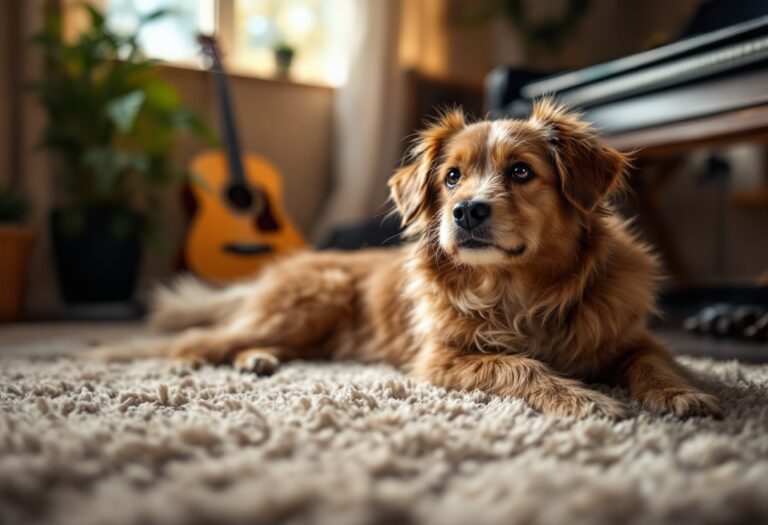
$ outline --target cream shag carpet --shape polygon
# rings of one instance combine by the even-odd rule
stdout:
[[[636,409],[633,418],[616,424],[600,419],[572,420],[539,415],[517,400],[502,400],[479,392],[455,393],[417,383],[385,366],[292,363],[270,378],[259,378],[223,368],[168,372],[162,362],[153,360],[122,364],[79,361],[65,358],[0,357],[0,522],[7,524],[33,523],[94,524],[290,523],[294,524],[423,523],[431,524],[754,523],[768,522],[768,367],[685,359],[699,374],[702,387],[721,396],[727,415],[725,420],[682,420],[652,416]]]

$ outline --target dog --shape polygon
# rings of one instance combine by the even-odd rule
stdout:
[[[529,119],[468,122],[461,110],[449,110],[419,134],[402,167],[390,178],[389,187],[408,242],[401,247],[350,252],[305,252],[277,262],[250,281],[217,291],[187,277],[156,294],[150,320],[159,330],[185,330],[171,339],[166,350],[174,360],[192,363],[231,364],[238,369],[263,374],[273,373],[283,361],[297,359],[331,359],[389,363],[419,379],[447,389],[474,390],[521,399],[538,412],[579,418],[591,414],[616,419],[627,416],[626,405],[586,385],[593,383],[620,385],[647,410],[679,416],[722,416],[717,399],[695,388],[688,374],[646,328],[646,319],[653,314],[660,266],[648,247],[634,238],[627,224],[612,211],[608,198],[623,187],[628,157],[602,143],[592,127],[577,114],[546,99],[535,104]]]

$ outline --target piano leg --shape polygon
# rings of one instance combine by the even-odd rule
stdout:
[[[650,240],[658,250],[663,260],[667,272],[674,284],[682,286],[691,284],[691,279],[672,236],[660,211],[660,200],[669,184],[682,164],[683,156],[670,158],[649,160],[639,163],[633,183],[639,204],[642,222],[645,226],[646,232]]]

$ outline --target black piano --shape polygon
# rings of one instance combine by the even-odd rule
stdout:
[[[717,10],[726,5],[726,12],[738,17],[740,13],[728,8],[734,3],[714,2],[706,4],[691,25],[691,36],[658,48],[582,69],[531,80],[533,74],[503,68],[489,75],[486,91],[486,101],[493,116],[525,117],[534,99],[545,96],[552,96],[570,107],[580,109],[591,122],[618,145],[631,149],[648,146],[640,134],[628,135],[640,130],[664,126],[761,106],[768,105],[768,2],[748,2],[752,10],[746,15],[758,13],[762,15],[706,32],[709,27],[720,25],[728,18]],[[746,126],[762,127],[766,122],[759,118],[755,123],[742,122]],[[638,142],[630,143],[633,135]]]

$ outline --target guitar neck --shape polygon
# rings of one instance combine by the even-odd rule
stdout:
[[[222,66],[219,63],[217,69],[213,71],[219,104],[223,135],[229,162],[230,182],[233,184],[244,184],[246,180],[242,161],[241,148],[236,125],[233,114],[231,101],[226,76]]]

